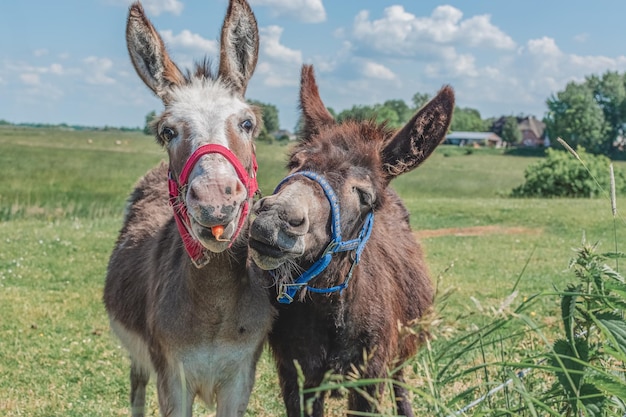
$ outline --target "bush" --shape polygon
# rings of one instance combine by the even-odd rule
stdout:
[[[588,154],[584,149],[579,147],[577,153],[584,164],[575,158],[567,152],[551,149],[547,150],[545,159],[528,166],[524,172],[525,183],[513,189],[511,195],[515,197],[565,197],[588,198],[595,197],[610,189],[609,167],[610,161],[606,156]],[[623,172],[615,171],[616,188],[623,191],[626,180]]]

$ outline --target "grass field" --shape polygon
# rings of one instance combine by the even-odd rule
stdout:
[[[139,133],[88,132],[0,127],[0,359],[0,416],[107,416],[128,415],[128,360],[109,330],[101,296],[107,261],[119,229],[126,198],[136,180],[165,156],[154,140]],[[614,221],[608,199],[571,199],[547,200],[507,198],[506,193],[523,181],[523,169],[536,158],[505,156],[493,151],[478,151],[467,155],[455,149],[441,148],[419,169],[393,182],[411,211],[411,223],[421,238],[434,277],[439,277],[440,289],[454,289],[440,312],[446,327],[458,332],[476,325],[482,319],[473,315],[479,309],[499,305],[510,293],[519,276],[519,299],[564,286],[572,277],[566,266],[585,233],[588,241],[599,242],[601,251],[625,250],[624,239],[626,229],[622,217]],[[278,416],[283,412],[270,359],[265,354],[260,363],[248,416]],[[260,188],[267,195],[284,174],[285,147],[259,143]],[[558,298],[547,298],[533,307],[539,322],[549,327],[557,325]],[[159,415],[153,390],[149,397],[149,415]],[[618,197],[618,208],[626,204],[624,197]],[[415,382],[421,381],[417,364]],[[618,168],[626,169],[625,163],[617,163]]]

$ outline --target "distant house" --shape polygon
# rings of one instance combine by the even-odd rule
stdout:
[[[468,146],[479,147],[483,146],[499,148],[504,147],[505,145],[501,137],[492,132],[468,132],[459,131],[455,132],[452,132],[446,136],[444,143],[459,146]]]
[[[520,130],[522,133],[522,138],[521,145],[529,147],[545,146],[545,132],[546,126],[543,122],[538,120],[534,116],[530,116],[518,121]]]
[[[525,116],[523,117],[516,117],[518,123],[518,127],[522,135],[522,138],[518,146],[531,147],[550,146],[550,143],[546,133],[546,125],[534,116]],[[494,122],[492,126],[492,131],[500,135],[502,134],[502,130],[507,117],[503,116]]]
[[[278,140],[282,138],[286,137],[291,141],[296,139],[296,135],[287,130],[283,129],[282,129],[273,133],[274,138]]]

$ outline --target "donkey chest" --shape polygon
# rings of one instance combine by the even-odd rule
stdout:
[[[307,362],[321,364],[326,364],[325,368],[338,370],[348,369],[350,365],[358,362],[363,356],[363,350],[371,350],[371,338],[367,337],[368,330],[360,326],[358,322],[353,321],[348,311],[325,307],[316,306],[306,303],[294,304],[280,312],[270,336],[270,342],[274,350],[278,350],[284,353],[286,357],[296,359],[300,362]]]
[[[271,308],[264,293],[259,293],[248,287],[216,287],[208,289],[170,288],[157,295],[155,302],[149,307],[153,334],[164,340],[164,343],[179,346],[185,346],[196,350],[216,345],[256,345],[265,337],[272,317]]]

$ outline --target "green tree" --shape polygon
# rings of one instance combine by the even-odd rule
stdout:
[[[146,135],[153,135],[154,133],[152,127],[152,123],[156,116],[156,112],[153,110],[146,115],[145,120],[145,124],[143,129],[143,133]]]
[[[430,99],[431,98],[429,94],[418,92],[413,95],[412,100],[413,105],[415,110],[416,110],[424,106]]]
[[[342,111],[337,115],[336,119],[340,122],[347,120],[355,120],[359,121],[362,120],[374,119],[376,116],[376,111],[374,107],[365,105],[354,105],[351,109],[347,109]]]
[[[390,126],[395,127],[400,127],[400,118],[397,112],[391,107],[384,105],[378,105],[375,107],[376,119],[377,123],[386,123]]]
[[[262,125],[258,136],[258,140],[270,143],[274,143],[274,133],[280,129],[279,118],[279,113],[277,107],[274,105],[265,103],[255,100],[248,100],[248,103],[261,109],[262,115]]]
[[[392,100],[388,100],[383,103],[383,108],[388,109],[393,111],[397,116],[389,118],[389,124],[395,127],[399,127],[405,124],[410,118],[413,114],[413,109],[408,106],[403,100],[399,99]],[[378,117],[380,120],[380,112]]]
[[[586,84],[570,82],[563,91],[551,96],[547,101],[548,113],[545,119],[546,126],[550,139],[560,137],[567,141],[573,148],[580,146],[595,154],[609,153],[613,140],[610,136],[610,127],[606,121],[603,110],[595,99],[592,89]]]
[[[480,112],[476,109],[470,108],[455,107],[451,124],[450,130],[455,131],[466,131],[481,132],[487,130],[486,124],[481,118]]]
[[[509,144],[515,144],[521,142],[522,138],[522,134],[519,128],[519,125],[516,117],[512,116],[507,116],[502,129],[502,139]]]
[[[276,106],[271,104],[263,103],[259,101],[255,100],[249,100],[248,102],[253,105],[259,107],[262,111],[263,127],[268,134],[272,134],[280,129],[279,116],[279,112]]]
[[[586,83],[593,92],[594,98],[602,110],[608,127],[608,133],[607,141],[615,139],[617,136],[623,133],[623,125],[626,121],[626,91],[625,80],[626,74],[622,75],[617,72],[608,71],[600,77],[596,75],[591,75],[586,78]]]

